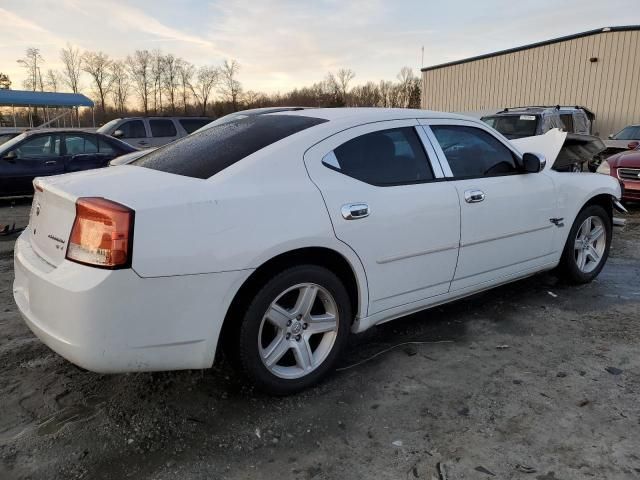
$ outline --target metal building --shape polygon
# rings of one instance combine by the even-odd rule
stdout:
[[[603,28],[501,51],[429,67],[422,68],[422,107],[426,109],[456,112],[496,111],[506,107],[537,105],[582,105],[593,111],[596,115],[593,132],[603,138],[631,123],[640,123],[640,25]]]

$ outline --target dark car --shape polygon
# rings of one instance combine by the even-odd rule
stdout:
[[[66,129],[49,129],[47,130],[34,130],[23,133],[0,145],[0,196],[10,196],[31,195],[33,191],[32,182],[34,178],[97,168],[106,167],[111,159],[136,150],[135,148],[117,139],[97,133]]]
[[[640,202],[640,146],[635,149],[622,152],[609,157],[602,163],[598,169],[598,173],[607,174],[615,178],[620,182],[622,189],[622,200],[629,201]]]

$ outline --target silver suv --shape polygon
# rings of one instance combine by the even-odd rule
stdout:
[[[126,118],[119,118],[112,120],[96,130],[101,133],[115,137],[137,148],[147,148],[158,147],[184,137],[214,120],[208,117],[130,117]]]
[[[535,106],[507,108],[492,115],[482,117],[481,120],[498,131],[509,139],[513,139],[532,136],[541,135],[554,128],[558,128],[569,133],[573,133],[587,135],[591,135],[592,125],[595,115],[588,109],[578,106],[571,107],[559,105],[555,106]]]

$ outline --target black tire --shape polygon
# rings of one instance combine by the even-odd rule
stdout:
[[[583,284],[591,282],[600,272],[606,263],[611,245],[612,235],[612,219],[603,207],[596,205],[590,205],[581,210],[574,222],[569,233],[563,252],[558,270],[562,277],[570,283],[579,284]],[[574,247],[579,229],[588,217],[595,217],[600,218],[604,227],[606,243],[598,265],[591,271],[587,272],[583,271],[579,268]]]
[[[320,381],[336,363],[345,347],[347,342],[352,321],[351,303],[346,289],[340,279],[328,269],[315,265],[301,265],[282,271],[264,284],[249,304],[241,320],[241,324],[236,337],[237,359],[241,370],[257,388],[268,394],[277,395],[289,395],[310,387]],[[337,308],[337,333],[326,357],[315,369],[299,378],[281,378],[269,370],[263,361],[259,346],[262,321],[271,305],[282,293],[297,285],[307,283],[314,284],[323,288],[332,296]]]

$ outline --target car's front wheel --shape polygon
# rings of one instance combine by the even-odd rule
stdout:
[[[352,313],[348,294],[341,280],[331,271],[317,265],[302,265],[285,270],[268,281],[258,292],[246,310],[238,335],[238,360],[242,369],[258,388],[268,393],[279,395],[291,394],[317,383],[335,363],[344,347],[349,333]]]
[[[601,271],[608,257],[612,236],[612,220],[605,210],[600,205],[592,205],[583,209],[577,217],[571,229],[564,249],[560,267],[567,279],[574,283],[587,283],[593,280]]]

